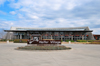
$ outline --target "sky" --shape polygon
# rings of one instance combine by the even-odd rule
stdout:
[[[63,28],[72,27],[83,27],[87,26],[91,29],[89,30],[93,30],[93,34],[100,34],[100,0],[0,0],[0,29],[10,29],[12,27],[31,27],[38,28],[36,27],[43,28],[61,28],[65,27]]]

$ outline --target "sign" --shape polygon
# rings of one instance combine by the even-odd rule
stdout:
[[[61,44],[61,40],[40,40],[36,41],[32,40],[28,40],[28,42],[26,43],[31,44]]]
[[[34,38],[27,41],[27,44],[61,44],[61,40],[39,40],[38,37],[34,37]]]

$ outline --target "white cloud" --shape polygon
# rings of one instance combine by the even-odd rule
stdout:
[[[10,25],[13,25],[15,23],[11,22]]]
[[[0,21],[1,25],[0,23],[0,28],[6,29],[10,29],[11,26],[14,26],[15,21],[11,21],[1,20]]]
[[[34,19],[38,19],[40,17],[33,15],[35,14],[26,14],[27,17]]]
[[[74,3],[68,3],[66,8],[67,10],[71,10],[77,5]]]
[[[24,19],[24,16],[22,14],[18,14],[18,18],[20,19]]]
[[[92,6],[94,6],[89,3],[91,2],[95,2],[91,0],[18,0],[17,2],[13,1],[11,1],[10,6],[10,7],[14,8],[14,10],[8,13],[12,14],[12,15],[17,17],[16,21],[13,21],[15,22],[9,20],[7,21],[5,20],[3,24],[6,24],[6,21],[8,25],[9,23],[9,26],[17,26],[21,27],[19,26],[28,27],[34,27],[32,26],[37,27],[76,27],[89,26],[91,29],[95,27],[92,26],[95,26],[99,24],[100,24],[100,18],[99,20],[100,15],[98,11],[100,10],[96,10],[99,6],[96,8],[96,7],[92,9]],[[89,4],[88,6],[85,4]],[[94,11],[91,13],[89,12]],[[95,28],[94,31],[95,33],[97,30],[95,32]],[[89,10],[90,9],[92,10]],[[95,14],[96,13],[98,14]]]
[[[17,13],[15,11],[11,11],[10,14],[15,15]]]
[[[100,28],[93,28],[90,30],[93,30],[93,34],[100,34]]]
[[[39,18],[36,16],[32,16],[32,18],[37,19]]]
[[[80,1],[78,0],[69,0],[71,1],[65,0],[36,0],[38,1],[34,0],[27,0],[29,1],[25,0],[24,1],[22,0],[18,0],[18,2],[16,3],[12,2],[14,3],[11,3],[11,7],[19,9],[21,7],[29,7],[33,6],[35,8],[39,8],[40,9],[45,7],[50,8],[54,10],[58,10],[62,7],[61,6],[65,7],[67,9],[72,9],[76,6],[80,4]],[[79,3],[78,4],[78,2],[79,2]],[[12,7],[12,5],[13,5],[13,6]],[[63,5],[64,5],[65,6],[63,6]]]
[[[3,20],[4,24],[8,24],[9,26],[15,24],[11,21],[4,21]]]
[[[0,10],[0,14],[6,15],[6,12],[4,12]]]
[[[56,4],[52,7],[50,7],[54,10],[59,10],[61,6],[61,4]]]
[[[0,0],[0,6],[2,3],[3,5],[6,0]]]

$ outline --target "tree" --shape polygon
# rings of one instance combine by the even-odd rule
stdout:
[[[1,29],[0,30],[0,38],[3,39],[3,38],[6,33],[5,33],[3,28]]]

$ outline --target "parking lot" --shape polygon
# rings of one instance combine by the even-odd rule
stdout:
[[[61,50],[41,51],[37,50],[35,51],[36,50],[31,51],[21,50],[16,50],[14,49],[21,46],[25,46],[28,44],[22,44],[18,43],[20,44],[14,43],[7,44],[5,43],[0,43],[0,66],[100,66],[100,45],[88,44],[62,44],[64,45],[73,48],[70,50]]]

